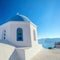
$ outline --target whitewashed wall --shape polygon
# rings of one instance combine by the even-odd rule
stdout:
[[[37,33],[36,26],[31,22],[23,22],[19,21],[21,22],[17,21],[12,21],[8,22],[2,25],[2,31],[5,30],[6,30],[6,40],[8,40],[13,44],[16,46],[27,47],[35,46],[37,43]],[[22,28],[23,30],[23,41],[17,41],[17,28]],[[35,32],[36,36],[36,42],[34,39],[33,30],[35,30],[36,34]],[[1,38],[2,36],[3,36],[2,34]],[[2,38],[2,39],[3,39],[4,38]]]
[[[30,60],[38,53],[42,50],[42,46],[40,45],[36,45],[35,47],[31,47],[21,48],[16,48],[17,55],[20,60]],[[13,59],[12,58],[12,60],[13,60]]]
[[[30,23],[28,22],[21,22],[17,21],[19,22],[14,21],[10,21],[10,22],[3,24],[2,27],[3,30],[6,30],[6,39],[10,41],[12,43],[16,45],[16,46],[27,47],[31,46],[31,42],[30,31]],[[17,41],[17,28],[22,28],[23,30],[23,41]]]
[[[31,33],[30,32],[31,36],[32,47],[36,46],[38,44],[37,35],[37,29],[36,25],[34,25],[31,21],[30,25],[30,29]],[[35,36],[36,40],[34,40],[34,37],[33,30],[35,30]]]
[[[5,44],[0,43],[0,60],[9,60],[10,57],[13,53],[15,49],[15,47]]]
[[[31,46],[31,42],[30,38],[31,40],[30,35],[30,24],[27,22],[11,22],[10,29],[11,27],[10,31],[11,31],[9,40],[17,46],[19,46],[24,47]],[[17,41],[17,28],[22,28],[23,30],[23,41]]]

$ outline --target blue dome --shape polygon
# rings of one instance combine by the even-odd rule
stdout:
[[[21,15],[17,15],[15,16],[14,16],[10,19],[8,20],[13,21],[29,21],[29,19],[25,16]]]

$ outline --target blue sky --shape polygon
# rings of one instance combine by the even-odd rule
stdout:
[[[22,14],[28,17],[31,21],[37,25],[38,37],[39,38],[47,38],[51,37],[52,38],[56,37],[60,37],[60,0],[0,0],[0,24],[2,24],[7,21],[9,20],[9,18],[13,16],[18,12],[21,14]]]

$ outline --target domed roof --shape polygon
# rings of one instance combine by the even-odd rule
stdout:
[[[10,20],[11,21],[29,21],[29,20],[26,16],[17,14],[18,15],[13,16]]]

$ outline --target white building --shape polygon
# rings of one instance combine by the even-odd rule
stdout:
[[[12,53],[11,56],[7,59],[6,60],[20,60],[21,59],[21,60],[28,60],[34,56],[35,55],[41,50],[38,48],[39,46],[37,41],[37,30],[36,30],[37,28],[36,28],[36,25],[34,24],[28,18],[22,15],[17,15],[11,18],[9,21],[3,24],[0,26],[0,40],[4,42],[1,43],[6,44],[10,46],[11,45],[14,46],[15,48],[13,48],[15,53]],[[6,59],[3,56],[4,60]],[[8,55],[9,53],[6,53]],[[0,48],[1,50],[2,48]],[[7,50],[9,49],[7,48]],[[16,53],[18,53],[16,54]],[[16,56],[16,55],[18,55]],[[17,57],[17,56],[19,56]],[[8,42],[7,42],[8,41]],[[1,46],[1,45],[0,45]],[[10,48],[11,49],[11,48]],[[6,52],[6,51],[5,51]],[[10,51],[11,52],[11,51]],[[4,53],[3,53],[4,54]],[[1,60],[1,59],[0,60]]]

